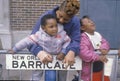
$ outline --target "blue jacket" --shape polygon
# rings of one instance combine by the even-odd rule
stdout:
[[[63,24],[64,28],[64,29],[68,35],[71,39],[71,41],[68,47],[67,48],[66,53],[65,53],[66,55],[68,51],[71,50],[75,52],[75,54],[79,54],[80,44],[80,19],[76,16],[75,16],[67,23]],[[56,7],[52,10],[50,10],[46,12],[42,15],[40,17],[35,25],[31,34],[34,34],[35,33],[39,30],[40,26],[41,18],[46,14],[51,14],[56,17],[56,9],[57,11],[59,7]],[[35,55],[37,55],[39,51],[43,50],[43,48],[38,45],[30,45],[32,46],[28,47],[29,51],[33,53]]]

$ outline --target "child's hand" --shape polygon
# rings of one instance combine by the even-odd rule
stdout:
[[[7,53],[14,54],[15,52],[11,49],[7,51]]]
[[[98,50],[102,53],[101,54],[105,55],[108,54],[109,50],[102,49]]]
[[[53,61],[53,59],[51,55],[44,51],[40,51],[37,55],[37,56],[40,60],[42,62],[45,64],[46,64]]]
[[[57,59],[61,61],[64,59],[65,55],[63,53],[59,53],[56,58]]]
[[[74,64],[75,62],[75,53],[73,51],[69,51],[65,57],[63,61],[63,62],[65,65],[65,69],[67,69],[67,67]]]
[[[104,55],[100,55],[99,60],[103,62],[104,63],[106,63],[108,60],[106,56]]]

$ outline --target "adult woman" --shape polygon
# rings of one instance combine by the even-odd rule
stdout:
[[[79,1],[77,0],[66,0],[59,6],[61,7],[56,7],[52,10],[46,12],[41,16],[40,17],[37,22],[36,25],[35,25],[33,30],[32,33],[33,34],[38,31],[40,27],[40,23],[41,19],[43,16],[43,15],[47,14],[51,14],[56,17],[58,23],[62,24],[64,27],[64,29],[68,35],[71,39],[71,41],[68,47],[67,46],[67,50],[65,50],[65,53],[58,56],[57,55],[58,59],[63,60],[63,62],[67,64],[67,66],[69,65],[73,65],[75,61],[74,57],[75,57],[76,54],[79,54],[79,50],[80,38],[80,27],[79,18],[76,16],[75,16],[78,11],[79,11],[80,5]],[[40,59],[43,63],[47,63],[50,62],[50,58],[48,57],[43,57],[45,58],[41,60],[41,58],[44,58],[41,56],[45,56],[43,55],[47,53],[43,50],[43,48],[37,45],[31,45],[29,48],[30,51],[35,55],[40,58]],[[66,73],[65,71],[62,71],[58,72],[58,81],[66,81]],[[51,73],[54,75],[55,75],[55,72]],[[51,80],[49,79],[49,81],[55,81],[51,79]],[[46,70],[46,73],[47,74],[50,74],[48,73],[47,72]],[[62,75],[62,78],[59,76]],[[33,79],[34,77],[34,76],[33,74]],[[35,76],[39,76],[37,75],[35,75]],[[38,73],[39,74],[40,76],[40,73]],[[65,58],[64,56],[65,54]],[[64,78],[63,76],[64,74]],[[51,76],[50,78],[52,78]],[[63,79],[65,80],[62,80]]]

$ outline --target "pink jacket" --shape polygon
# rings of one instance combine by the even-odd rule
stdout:
[[[80,50],[80,52],[79,57],[80,55],[80,57],[83,61],[82,68],[82,72],[81,77],[83,81],[90,81],[90,80],[91,74],[90,76],[91,72],[91,63],[95,61],[98,61],[99,59],[99,55],[95,53],[94,49],[90,40],[86,34],[84,33],[81,34]],[[109,49],[109,44],[102,36],[102,43],[100,47],[100,49]]]

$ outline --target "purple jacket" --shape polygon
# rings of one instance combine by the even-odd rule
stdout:
[[[66,50],[66,48],[70,43],[71,39],[69,37],[63,29],[63,25],[58,24],[58,32],[56,36],[51,36],[45,32],[42,28],[38,29],[40,30],[36,32],[36,33],[29,36],[28,36],[17,43],[15,45],[13,48],[14,52],[17,52],[27,47],[28,46],[33,45],[31,44],[36,44],[42,46],[45,52],[52,54],[57,54],[61,52],[64,54]]]
[[[81,77],[83,80],[84,81],[90,81],[90,80],[91,74],[90,76],[91,72],[91,63],[95,61],[98,61],[99,59],[99,55],[95,53],[94,49],[90,40],[86,34],[84,33],[81,34],[80,50],[80,54],[79,55],[82,60],[83,60],[82,67],[82,72]],[[109,44],[102,36],[102,40],[101,44],[100,49],[109,49]]]
[[[79,54],[80,46],[79,48],[80,41],[79,37],[80,39],[80,22],[79,24],[80,20],[79,22],[80,19],[76,16],[75,16],[67,23],[63,24],[64,28],[64,29],[69,37],[70,37],[71,41],[70,43],[66,49],[66,53],[65,53],[66,55],[69,50],[70,50],[74,51],[77,56]],[[36,33],[39,29],[40,27],[41,17],[42,19],[43,15],[47,14],[51,14],[56,17],[56,12],[59,8],[60,7],[56,7],[52,10],[47,11],[42,15],[41,15],[34,27],[33,32],[32,30],[32,34]],[[29,46],[28,48],[30,51],[31,52],[35,55],[37,55],[39,52],[40,51],[44,49],[40,46],[34,44],[34,45]]]

